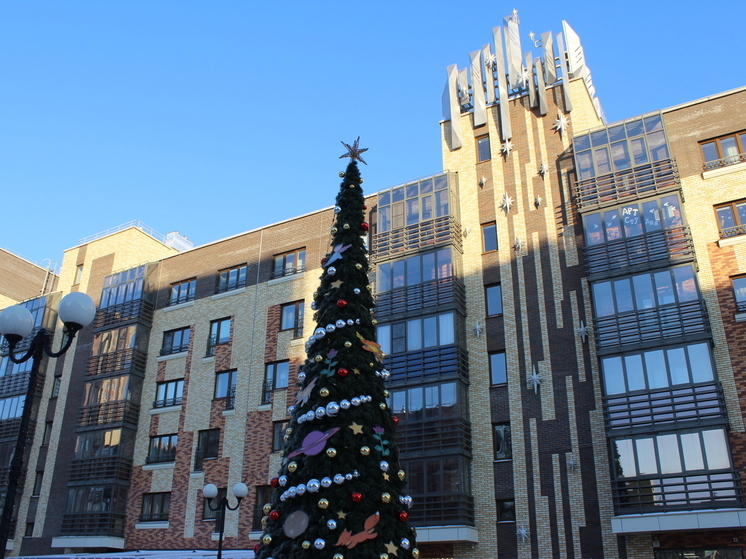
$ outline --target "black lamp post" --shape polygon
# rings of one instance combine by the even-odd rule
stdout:
[[[9,342],[9,359],[15,363],[23,363],[33,358],[17,439],[10,466],[7,488],[0,523],[0,559],[4,559],[8,540],[19,481],[23,470],[23,458],[37,385],[39,363],[44,354],[53,357],[59,357],[68,350],[77,332],[92,322],[96,310],[92,299],[84,293],[74,292],[64,297],[59,304],[58,315],[65,328],[65,338],[61,348],[57,353],[51,350],[52,335],[42,327],[35,335],[26,354],[19,358],[14,355],[17,344],[32,332],[34,321],[29,310],[19,305],[11,306],[0,312],[0,333]]]
[[[203,488],[203,496],[208,499],[207,504],[210,510],[218,512],[217,519],[217,527],[219,535],[218,546],[217,559],[222,559],[222,545],[224,530],[224,523],[226,510],[237,510],[241,503],[242,499],[248,495],[248,488],[245,484],[240,482],[233,486],[232,491],[238,503],[233,507],[231,507],[226,496],[221,498],[217,506],[213,506],[212,501],[218,494],[218,488],[213,484],[206,484]]]

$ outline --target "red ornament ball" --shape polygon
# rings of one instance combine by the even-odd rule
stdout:
[[[395,425],[398,425],[399,421],[399,417],[398,416],[394,416],[393,415],[392,420]]]
[[[338,375],[343,378],[347,376],[349,374],[349,370],[345,368],[339,368],[337,372]]]
[[[351,500],[356,503],[360,503],[363,499],[363,494],[359,492],[353,492],[351,495]]]
[[[279,478],[277,477],[275,477],[271,479],[270,482],[271,487],[275,488],[279,486]]]
[[[369,225],[367,222],[363,222],[362,224],[361,222],[361,227],[363,231],[368,231],[369,229]]]
[[[399,520],[403,522],[406,522],[408,519],[408,512],[406,511],[401,511],[398,515]]]
[[[365,210],[367,210],[367,205],[363,205],[362,209]]]
[[[321,265],[323,266],[327,263],[328,259],[329,258],[325,257],[321,259]]]
[[[336,305],[340,308],[345,308],[348,304],[348,302],[347,301],[343,299],[339,299],[336,303]]]
[[[253,548],[254,553],[257,554],[261,547],[261,544],[259,543],[257,543]]]
[[[276,508],[269,513],[269,516],[270,520],[274,521],[278,519],[280,517],[280,513]]]

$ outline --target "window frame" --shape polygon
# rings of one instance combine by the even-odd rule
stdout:
[[[746,215],[742,215],[739,211],[739,206],[746,208],[746,198],[731,201],[731,202],[717,204],[713,206],[716,222],[718,229],[720,238],[723,239],[746,234]],[[734,224],[728,227],[723,227],[719,211],[727,208],[730,210],[731,218]]]
[[[237,369],[231,369],[229,370],[217,371],[215,374],[214,394],[213,399],[225,399],[230,401],[235,400],[235,391],[237,379]],[[221,382],[223,378],[228,378],[226,383]],[[225,394],[222,394],[222,388],[223,384],[225,389]],[[221,388],[221,393],[219,393],[219,388]],[[232,407],[232,402],[230,402],[230,407]]]
[[[60,395],[59,394],[61,387],[61,376],[57,376],[53,377],[53,383],[51,392],[50,399],[56,398]]]
[[[183,401],[183,398],[184,378],[160,382],[156,383],[156,399],[153,404],[153,408],[161,408],[181,405]],[[169,397],[172,392],[173,396]],[[163,398],[159,398],[162,394]]]
[[[53,426],[54,421],[46,421],[43,433],[42,441],[41,442],[41,446],[48,446],[51,441],[51,437]]]
[[[191,338],[191,326],[187,326],[162,332],[163,336],[162,346],[160,350],[160,355],[163,356],[176,354],[186,352],[188,351]]]
[[[42,488],[43,482],[44,470],[40,470],[36,472],[35,478],[34,480],[34,484],[31,495],[33,497],[37,497],[41,495]]]
[[[274,255],[273,260],[273,265],[271,275],[271,279],[275,279],[300,273],[305,271],[306,255],[306,247],[299,248]],[[288,267],[288,257],[292,256],[293,266]]]
[[[705,140],[699,142],[700,151],[703,161],[703,170],[705,171],[728,166],[743,162],[746,162],[746,130],[741,130],[732,133]],[[722,147],[722,140],[733,139],[737,150],[736,154],[730,156],[726,155]],[[718,157],[714,159],[707,159],[704,147],[708,145],[714,145],[717,152]]]
[[[449,173],[441,173],[378,192],[378,216],[377,233],[382,233],[420,224],[449,216],[457,217],[458,206],[452,201],[453,191],[450,182]],[[413,199],[417,202],[412,204]]]
[[[501,316],[503,313],[503,307],[502,292],[501,283],[497,283],[485,286],[485,304],[486,316],[489,317]],[[490,304],[490,290],[498,290],[499,307],[499,311],[494,310],[496,311],[491,313]]]
[[[488,353],[490,376],[490,386],[502,386],[507,385],[508,379],[507,357],[505,349],[500,351],[494,351]],[[497,356],[502,356],[502,367],[504,371],[500,378],[505,378],[495,383],[495,366],[501,364],[494,361]]]
[[[300,300],[280,305],[280,332],[293,330],[293,338],[299,338],[303,336],[303,327],[305,312],[305,300]],[[292,320],[292,324],[287,326],[286,319],[287,313],[286,309],[293,309]]]
[[[731,285],[733,289],[733,294],[737,312],[746,312],[746,275],[739,276],[731,277]],[[736,282],[743,282],[743,287],[738,287],[736,286]],[[739,290],[743,294],[739,296]]]
[[[273,428],[272,452],[278,452],[283,450],[284,446],[284,438],[288,423],[288,420],[283,420],[279,421],[273,421]]]
[[[485,162],[491,160],[491,153],[490,138],[489,134],[485,134],[475,138],[476,147],[477,163]]]
[[[169,297],[168,306],[173,306],[195,300],[196,290],[196,278],[191,278],[189,279],[180,281],[171,284],[171,291]]]
[[[501,523],[516,523],[515,504],[515,499],[498,499],[496,502],[496,522]]]
[[[143,493],[142,497],[141,510],[138,520],[140,522],[163,522],[169,520],[170,509],[171,491],[167,492],[159,492]],[[157,508],[160,512],[151,512]],[[150,511],[146,513],[146,509]]]
[[[480,225],[481,230],[482,252],[485,254],[495,252],[499,249],[499,245],[496,224],[496,220],[491,222],[484,223]],[[488,241],[490,246],[492,246],[491,241],[494,241],[494,248],[488,248]],[[488,236],[489,230],[493,231]]]
[[[227,292],[246,287],[248,275],[248,265],[245,263],[218,270],[217,275],[217,279],[215,293],[218,294]]]
[[[223,499],[227,498],[227,487],[219,487],[217,495],[213,500],[205,497],[203,499],[203,511],[202,520],[218,520],[220,511],[220,507],[214,510],[210,507],[210,503],[214,500],[216,503],[220,503]]]
[[[512,447],[512,434],[510,422],[493,423],[493,439],[494,461],[509,461],[513,460]],[[505,456],[498,456],[498,448],[503,445],[498,443],[504,443],[506,449]]]
[[[169,463],[175,461],[175,456],[178,446],[178,433],[167,434],[151,436],[149,441],[148,452],[146,456],[146,463],[150,464],[159,463]]]
[[[232,330],[232,316],[222,318],[210,321],[210,328],[207,343],[207,351],[206,356],[209,357],[214,355],[214,348],[219,345],[223,345],[231,342]],[[227,327],[228,331],[227,336],[223,337],[223,330]]]
[[[197,445],[195,451],[194,471],[202,471],[202,467],[204,460],[215,459],[219,457],[220,445],[220,428],[212,428],[214,429],[198,430]]]
[[[454,311],[445,312],[380,324],[376,326],[377,339],[382,351],[387,355],[424,351],[429,349],[449,346],[459,343],[460,326],[462,318],[460,314]],[[435,319],[435,344],[429,344],[427,340],[429,321]],[[420,347],[410,347],[418,338]],[[449,315],[451,318],[449,325],[444,322]],[[452,335],[452,340],[448,341],[447,334]],[[410,335],[414,332],[418,333],[414,338]],[[403,351],[398,349],[403,344]]]
[[[265,363],[265,374],[262,393],[262,404],[269,404],[272,400],[272,393],[277,390],[287,389],[289,385],[290,367],[290,361],[287,359],[281,360]],[[287,364],[287,368],[284,375],[278,375],[277,372],[278,366]],[[278,385],[278,379],[284,379],[284,383]]]
[[[457,276],[457,268],[454,251],[449,247],[445,247],[412,255],[402,258],[378,264],[376,272],[376,293],[381,294],[387,292],[444,280]],[[428,261],[432,260],[432,267]]]

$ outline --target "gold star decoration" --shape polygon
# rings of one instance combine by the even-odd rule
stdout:
[[[346,517],[346,513],[342,511],[339,511],[335,514],[337,514],[338,519],[345,519]]]
[[[362,426],[363,425],[360,425],[355,422],[348,427],[352,429],[353,433],[357,435],[363,433]]]
[[[393,541],[388,542],[390,543],[385,544],[386,549],[388,554],[395,555],[396,555],[398,548],[393,542]]]
[[[360,370],[357,368],[353,368],[353,370],[354,374],[358,375],[360,374]]]
[[[390,481],[390,475],[384,472],[383,474],[382,474],[385,481]]]
[[[329,285],[333,288],[338,288],[344,283],[340,280],[337,280],[333,282]]]
[[[345,146],[345,148],[349,151],[338,158],[342,158],[349,157],[353,161],[358,160],[367,165],[367,164],[363,159],[360,154],[368,150],[368,148],[359,148],[359,142],[360,138],[358,137],[355,141],[352,146],[344,142],[340,142]]]

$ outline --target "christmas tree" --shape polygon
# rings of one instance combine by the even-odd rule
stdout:
[[[374,303],[368,280],[368,260],[364,238],[368,230],[360,175],[356,160],[363,162],[358,138],[342,157],[350,157],[336,201],[330,253],[322,261],[323,275],[312,306],[317,327],[306,344],[307,358],[298,376],[299,387],[286,433],[281,472],[270,482],[276,488],[271,503],[266,504],[262,543],[255,549],[258,559],[417,559],[419,555],[408,519],[412,499],[405,492],[405,473],[400,467],[394,436],[396,421],[386,403],[384,381],[389,375],[381,363],[383,355],[375,339]]]

